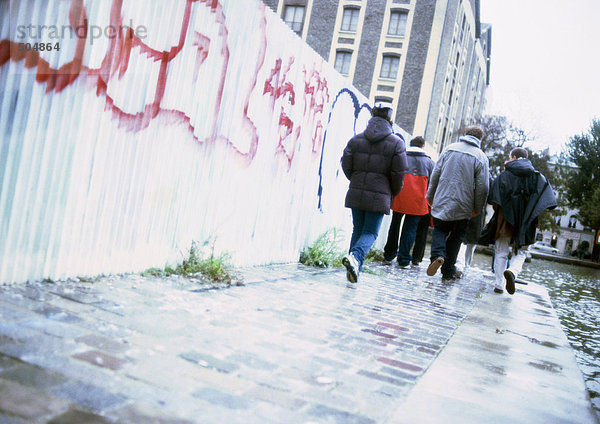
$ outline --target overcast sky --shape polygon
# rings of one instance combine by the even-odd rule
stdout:
[[[594,118],[600,119],[600,0],[481,0],[481,21],[492,24],[491,79],[487,94],[487,114],[504,115],[517,126],[528,131],[537,140],[527,145],[534,150],[541,150],[549,146],[552,153],[559,153],[570,137],[576,134],[587,133]]]

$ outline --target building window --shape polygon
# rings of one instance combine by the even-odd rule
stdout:
[[[404,37],[406,32],[407,16],[408,16],[407,12],[396,11],[392,11],[390,17],[390,21],[387,35],[393,36]]]
[[[399,56],[385,55],[384,54],[383,58],[381,70],[380,74],[380,78],[392,79],[396,79],[399,66],[400,58]]]
[[[374,101],[376,103],[380,102],[383,103],[393,104],[393,99],[389,97],[383,96],[375,96]]]
[[[301,34],[303,25],[303,21],[305,8],[304,6],[286,6],[285,11],[284,20],[289,27],[298,34]]]
[[[336,54],[335,63],[334,68],[340,73],[344,75],[349,75],[350,71],[350,67],[352,52],[348,51],[337,51]]]
[[[357,32],[358,20],[360,9],[352,7],[346,7],[344,9],[342,23],[341,27],[341,31],[350,32]]]

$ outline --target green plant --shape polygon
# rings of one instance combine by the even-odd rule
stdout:
[[[334,228],[326,231],[317,238],[312,246],[306,248],[301,251],[299,261],[303,264],[322,268],[329,267],[342,267],[342,262],[343,254],[339,247],[341,240],[340,231]]]
[[[233,268],[230,264],[230,256],[225,253],[218,256],[214,256],[214,244],[211,248],[210,254],[207,256],[202,255],[201,250],[196,242],[192,242],[190,249],[186,258],[174,268],[168,265],[162,270],[158,268],[151,268],[143,272],[142,275],[149,276],[159,276],[180,275],[188,277],[201,277],[210,281],[215,282],[231,284],[238,284],[242,281],[241,277],[236,274]],[[209,242],[205,242],[202,246],[206,246]]]
[[[378,262],[383,262],[384,260],[384,254],[383,250],[379,249],[371,249],[367,254],[365,258],[365,263]]]

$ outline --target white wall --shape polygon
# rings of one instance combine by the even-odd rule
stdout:
[[[296,261],[300,250],[328,228],[342,228],[349,239],[351,228],[350,212],[342,206],[348,183],[338,165],[344,145],[355,132],[363,131],[369,116],[363,97],[258,0],[185,1],[133,0],[114,1],[41,0],[1,2],[0,58],[0,282],[10,282],[136,271],[179,261],[194,241],[213,240],[216,252],[229,252],[236,265]],[[19,51],[19,43],[59,42],[60,51]],[[97,28],[107,31],[123,25],[122,36],[135,29],[137,37],[116,37],[112,31],[97,37]],[[83,25],[87,18],[88,32],[72,37],[64,30]],[[60,38],[49,32],[52,26],[64,32]],[[23,37],[27,25],[34,29]]]

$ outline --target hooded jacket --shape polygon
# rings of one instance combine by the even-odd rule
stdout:
[[[350,182],[349,189],[346,195],[345,202],[346,207],[381,213],[389,214],[392,199],[402,188],[404,178],[407,168],[407,164],[404,140],[393,133],[391,124],[383,118],[375,116],[370,119],[365,131],[351,138],[344,150],[342,158],[342,170]]]
[[[480,139],[469,135],[460,137],[458,142],[452,144],[445,149],[440,156],[433,170],[426,199],[432,206],[431,212],[432,216],[443,221],[456,221],[470,218],[473,212],[480,214],[486,204],[489,186],[488,176],[489,172],[489,160],[480,148]]]
[[[529,159],[520,158],[506,163],[505,170],[493,182],[490,190],[489,203],[496,205],[501,209],[501,217],[513,227],[512,238],[516,248],[534,243],[537,224],[540,213],[547,209],[554,209],[557,205],[556,199],[551,186],[544,175],[535,170]]]
[[[392,210],[396,212],[411,215],[424,215],[429,213],[429,209],[426,198],[427,190],[430,177],[434,167],[434,162],[423,149],[415,146],[409,146],[406,152],[408,166],[408,170],[405,177],[402,189],[398,195],[394,197],[392,205]]]

